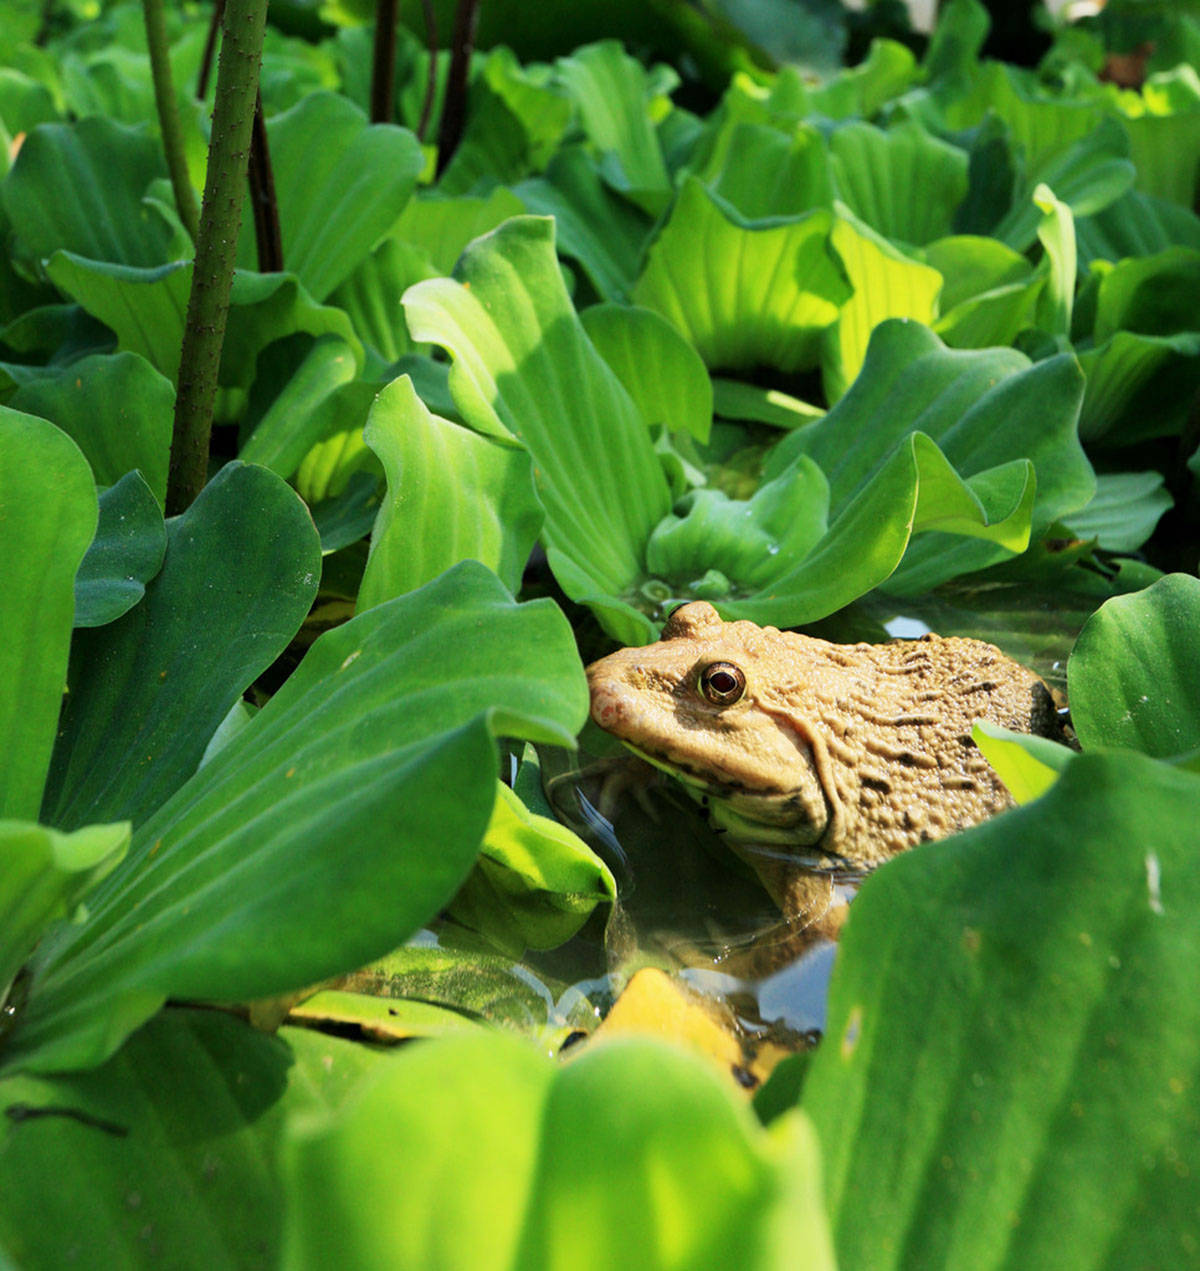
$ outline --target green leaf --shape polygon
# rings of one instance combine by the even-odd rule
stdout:
[[[1200,580],[1189,575],[1169,574],[1141,592],[1111,598],[1086,622],[1068,662],[1068,682],[1073,724],[1084,749],[1117,746],[1167,758],[1200,747]]]
[[[1136,191],[1130,191],[1098,213],[1081,220],[1077,226],[1080,266],[1085,266],[1097,259],[1118,262],[1128,257],[1153,255],[1171,246],[1182,246],[1200,250],[1200,218],[1186,208]]]
[[[831,213],[819,209],[793,219],[748,223],[692,176],[687,178],[658,238],[651,245],[633,294],[635,303],[661,313],[690,341],[710,368],[739,369],[768,365],[786,373],[814,366],[819,354],[821,333],[834,322],[851,289],[829,248]]]
[[[118,621],[76,635],[68,681],[69,688],[42,810],[42,820],[66,829],[101,820],[130,819],[139,824],[194,773],[211,737],[242,691],[275,660],[298,629],[316,592],[320,569],[316,536],[303,504],[278,477],[264,469],[234,463],[221,469],[186,513],[167,522],[166,556],[143,601]]]
[[[99,116],[72,123],[49,123],[38,126],[28,135],[2,187],[3,206],[24,249],[39,260],[61,249],[92,260],[135,266],[155,266],[166,261],[170,237],[167,225],[142,202],[149,182],[166,173],[160,145],[145,127],[130,128]]]
[[[1116,203],[1128,191],[1134,180],[1135,170],[1128,157],[1129,145],[1127,136],[1115,121],[1105,118],[1095,130],[1082,137],[1064,150],[1053,152],[1028,171],[1008,213],[993,230],[994,236],[1020,252],[1026,250],[1038,236],[1040,206],[1037,195],[1038,186],[1048,186],[1076,218],[1089,217]]]
[[[61,430],[40,419],[0,406],[0,593],[7,611],[0,648],[0,814],[4,819],[35,820],[40,804],[67,675],[67,660],[73,622],[75,574],[97,527],[98,509],[91,472],[79,449]]]
[[[693,594],[720,600],[726,597],[712,587],[719,582],[712,572],[753,590],[773,585],[781,572],[781,563],[804,559],[826,533],[829,501],[828,483],[817,465],[805,456],[773,480],[763,484],[749,501],[735,500],[716,489],[693,489],[653,531],[646,548],[647,569],[653,574],[677,583]],[[697,581],[706,573],[711,574],[707,584]]]
[[[139,469],[160,505],[165,497],[175,395],[171,383],[142,358],[131,352],[89,356],[64,366],[40,368],[34,375],[23,376],[8,405],[52,421],[69,434],[87,457],[98,485],[113,485],[132,469]]]
[[[798,1248],[813,1271],[834,1265],[820,1211],[818,1165],[808,1123],[791,1112],[768,1132],[699,1059],[648,1041],[630,1041],[602,1047],[559,1069],[519,1041],[500,1035],[451,1037],[406,1049],[385,1066],[344,1117],[296,1122],[284,1171],[289,1199],[284,1262],[293,1267],[319,1267],[334,1257],[365,1267],[470,1266],[481,1271],[556,1267],[564,1256],[583,1269],[622,1266],[638,1271],[685,1267],[698,1271],[734,1265],[756,1271],[793,1265]]]
[[[414,344],[404,321],[401,298],[409,286],[424,279],[438,276],[438,272],[423,250],[389,237],[382,242],[341,284],[329,297],[329,301],[348,315],[356,333],[381,363],[388,364],[413,351]]]
[[[1030,802],[1046,792],[1075,756],[1070,748],[1046,738],[1011,731],[984,720],[977,720],[972,728],[972,738],[1018,804]]]
[[[670,431],[689,433],[702,443],[707,443],[713,415],[713,388],[706,369],[698,353],[669,322],[651,310],[612,304],[588,307],[580,316],[587,337],[624,385],[648,426],[663,425]]]
[[[1200,250],[1173,247],[1149,257],[1124,260],[1103,274],[1097,295],[1094,339],[1099,342],[1123,330],[1150,335],[1168,335],[1182,331],[1196,331],[1198,326],[1194,301],[1195,289],[1200,282]]]
[[[938,271],[911,259],[839,206],[832,228],[831,241],[854,291],[825,335],[821,374],[828,401],[835,402],[860,372],[874,328],[889,318],[910,318],[930,325],[937,313],[937,299],[944,281]]]
[[[45,929],[55,918],[69,918],[83,895],[117,864],[128,848],[130,833],[129,823],[87,827],[68,835],[28,822],[0,820],[0,1003],[4,1002],[10,984]]]
[[[984,348],[1011,345],[1022,330],[1033,325],[1036,311],[1046,281],[1045,270],[1035,274],[1027,259],[995,239],[961,234],[931,243],[922,254],[926,262],[938,270],[946,281],[939,302],[941,315],[932,327],[952,348]]]
[[[138,829],[128,860],[94,891],[85,924],[51,933],[37,950],[27,1007],[5,1050],[8,1066],[44,1071],[93,1064],[107,1056],[169,996],[234,1001],[274,995],[357,967],[401,943],[451,898],[473,859],[494,805],[495,734],[570,745],[587,712],[587,691],[569,626],[552,601],[517,606],[492,573],[467,561],[418,591],[372,609],[319,638],[294,674],[253,719]]]
[[[1187,1263],[1195,1228],[1195,1181],[1180,1170],[1200,1125],[1200,976],[1200,877],[1193,866],[1200,778],[1130,754],[1076,757],[1043,798],[956,837],[899,856],[863,884],[842,937],[830,998],[828,1027],[804,1083],[801,1105],[814,1119],[826,1161],[826,1193],[839,1264],[843,1268],[1049,1266],[1066,1270]]]
[[[510,956],[521,957],[527,948],[552,950],[578,932],[598,905],[616,900],[616,883],[608,867],[577,835],[557,821],[531,812],[510,788],[498,782],[496,803],[474,868],[446,911],[449,917],[483,936]]]
[[[1148,112],[1137,117],[1127,117],[1122,121],[1130,139],[1130,151],[1137,173],[1136,187],[1143,193],[1170,201],[1189,209],[1193,207],[1197,175],[1200,170],[1200,111],[1194,107],[1190,110],[1167,114]]]
[[[713,139],[713,149],[704,165],[696,172],[717,198],[726,202],[748,221],[777,217],[793,217],[817,207],[832,207],[833,189],[829,158],[823,137],[814,127],[802,124],[786,134],[776,128],[741,121],[732,115],[729,123],[721,128]]]
[[[544,516],[534,494],[530,457],[524,450],[468,430],[430,413],[417,395],[409,376],[401,376],[383,389],[372,404],[364,439],[382,462],[388,481],[388,492],[375,520],[369,557],[356,603],[359,612],[421,586],[461,560],[476,559],[495,571],[510,590],[516,592]]]
[[[1160,518],[1174,503],[1166,489],[1162,474],[1154,471],[1122,472],[1098,475],[1096,494],[1086,506],[1062,519],[1069,532],[1081,539],[1096,539],[1100,547],[1108,551],[1130,553],[1140,548],[1151,535]]]
[[[486,196],[440,197],[434,194],[409,200],[396,225],[393,238],[422,251],[432,263],[438,274],[447,275],[451,273],[460,254],[471,240],[498,227],[505,219],[522,213],[524,206],[517,194],[505,187],[498,187]]]
[[[533,457],[536,489],[546,512],[544,539],[549,549],[574,562],[585,578],[608,594],[617,594],[639,575],[642,544],[668,506],[667,484],[642,417],[617,377],[591,345],[567,296],[554,252],[553,221],[522,216],[471,244],[456,267],[455,280],[429,280],[410,289],[405,298],[407,321],[416,338],[440,344],[452,353],[451,390],[465,421],[480,432],[521,441]],[[558,574],[566,592],[579,600],[579,581],[568,584]]]
[[[613,39],[579,48],[571,57],[560,59],[556,65],[558,78],[577,108],[581,129],[601,161],[601,170],[609,184],[655,212],[663,208],[672,188],[650,110],[654,86],[646,69]]]
[[[345,1100],[381,1059],[377,1050],[307,1029],[288,1028],[269,1037],[224,1011],[171,1009],[152,1020],[100,1069],[49,1077],[11,1077],[0,1082],[4,1132],[0,1140],[1,1240],[23,1267],[66,1266],[81,1256],[96,1267],[139,1266],[149,1260],[184,1266],[233,1267],[278,1262],[284,1201],[279,1173],[279,1149],[287,1117],[329,1113]]]
[[[418,141],[408,130],[385,124],[368,124],[365,115],[345,97],[317,91],[268,122],[269,147],[278,204],[284,263],[312,298],[320,303],[349,275],[393,227],[414,189],[424,162]]]
[[[167,536],[160,507],[152,491],[138,472],[132,471],[99,496],[99,522],[94,537],[78,569],[75,580],[75,627],[97,627],[116,620],[143,598],[146,583],[158,573],[166,552]]]
[[[652,228],[646,215],[608,189],[601,179],[595,161],[581,147],[566,147],[553,157],[543,176],[524,181],[512,188],[530,213],[555,217],[559,252],[578,262],[599,295],[607,300],[625,300],[632,291],[637,276],[642,245]]]
[[[965,483],[935,443],[920,431],[907,434],[846,504],[839,508],[827,533],[800,562],[780,551],[774,578],[763,578],[759,593],[721,606],[726,615],[789,627],[828,615],[889,578],[899,566],[915,533],[935,530],[981,538],[1002,547],[1004,553],[1023,550],[1027,543],[1034,484],[1029,462],[1020,459],[988,473],[994,484]],[[812,461],[804,454],[796,462]]]
[[[825,412],[776,389],[766,389],[732,380],[718,378],[711,381],[712,385],[715,415],[725,419],[764,423],[787,430],[802,426],[822,417]]]
[[[1073,217],[1069,207],[1055,197],[1049,187],[1040,184],[1034,191],[1033,201],[1044,215],[1036,233],[1049,261],[1048,279],[1039,300],[1038,324],[1041,329],[1057,336],[1069,337],[1076,280],[1076,247]]]
[[[1109,444],[1126,444],[1146,438],[1178,433],[1183,429],[1193,396],[1200,386],[1200,331],[1170,335],[1144,335],[1119,329],[1096,347],[1081,352],[1078,359],[1087,379],[1080,421],[1080,437],[1089,442],[1102,439]]]
[[[191,262],[182,262],[155,269],[143,269],[92,262],[61,251],[51,258],[47,271],[56,285],[117,334],[119,348],[140,354],[172,382],[177,379],[185,314],[191,283]],[[247,388],[254,379],[257,356],[268,344],[300,331],[314,336],[333,333],[357,348],[357,341],[346,314],[332,307],[315,304],[292,274],[252,274],[235,271],[219,376],[221,387]]]
[[[242,462],[264,465],[286,479],[292,476],[312,447],[346,422],[348,404],[352,408],[370,399],[372,387],[354,382],[357,368],[354,350],[341,338],[329,334],[314,341],[293,373],[274,396],[240,451]]]
[[[886,132],[862,122],[852,122],[836,130],[829,139],[830,163],[839,196],[857,218],[891,241],[921,246],[950,234],[954,212],[967,193],[967,153],[935,138],[917,124],[906,124]]]

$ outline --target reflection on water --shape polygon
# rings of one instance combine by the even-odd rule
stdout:
[[[548,969],[555,969],[559,955],[577,956],[579,945],[591,942],[593,955],[603,958],[611,987],[618,991],[637,969],[651,964],[678,975],[690,988],[730,1008],[747,1043],[771,1041],[790,1050],[812,1045],[824,1024],[826,994],[835,951],[829,925],[796,918],[788,923],[749,865],[747,849],[736,856],[707,822],[703,810],[669,778],[628,753],[603,758],[540,748],[546,791],[557,815],[605,859],[618,881],[618,900],[600,941],[591,925],[564,949],[542,956]],[[819,913],[844,907],[856,886],[827,867],[808,876],[826,895]]]

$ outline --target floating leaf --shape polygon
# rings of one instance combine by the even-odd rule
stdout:
[[[430,413],[417,395],[408,376],[400,376],[376,397],[366,424],[365,440],[381,461],[388,480],[388,492],[375,520],[369,558],[357,599],[358,612],[420,586],[463,559],[476,559],[495,571],[510,590],[516,591],[544,516],[534,494],[530,460],[527,451],[468,430]]]
[[[1200,1064],[1195,1039],[1200,1028],[1200,877],[1193,866],[1200,778],[1132,754],[1075,757],[1043,798],[955,837],[902,855],[864,882],[842,937],[831,992],[828,1028],[804,1082],[801,1102],[816,1124],[826,1161],[826,1194],[839,1264],[846,1268],[1041,1266],[1087,1269],[1186,1262],[1195,1231],[1195,1181],[1179,1169],[1200,1127]]]
[[[852,289],[828,247],[832,216],[822,209],[786,221],[747,222],[691,176],[685,180],[665,225],[647,253],[646,264],[633,292],[634,302],[661,313],[692,343],[710,368],[735,369],[769,365],[787,373],[816,364],[822,332],[833,323]]]
[[[161,509],[154,495],[139,473],[130,473],[99,496],[99,521],[95,535],[77,571],[75,582],[75,627],[97,627],[116,620],[142,599],[147,582],[157,574],[165,554],[167,537]]]
[[[513,187],[529,212],[555,217],[559,252],[577,261],[600,296],[610,300],[625,300],[632,291],[637,275],[642,244],[651,230],[647,216],[608,189],[602,181],[594,160],[579,147],[566,147],[550,163],[543,177],[529,179]]]
[[[321,302],[349,275],[393,227],[415,187],[424,162],[414,134],[389,124],[368,124],[365,114],[344,97],[328,92],[314,92],[267,123],[285,266],[314,300]]]
[[[147,1259],[147,1221],[152,1221],[153,1259],[181,1265],[200,1263],[213,1267],[278,1260],[284,1201],[276,1163],[286,1118],[335,1110],[382,1058],[375,1049],[303,1028],[287,1028],[267,1037],[227,1012],[173,1008],[152,1020],[100,1069],[49,1077],[24,1076],[0,1080],[0,1101],[6,1132],[0,1145],[0,1187],[6,1199],[0,1217],[0,1242],[26,1267],[67,1265],[83,1250],[96,1266],[135,1266]]]
[[[663,425],[670,431],[689,433],[703,444],[708,440],[713,415],[713,389],[705,366],[693,347],[664,319],[651,310],[611,304],[588,307],[580,317],[589,340],[621,380],[648,425]]]
[[[1030,802],[1048,791],[1076,753],[1068,747],[1046,738],[1012,731],[979,719],[972,727],[971,737],[1018,804]]]
[[[950,234],[954,211],[967,193],[967,154],[936,138],[915,124],[904,125],[885,132],[861,121],[836,129],[829,138],[830,162],[839,197],[861,221],[894,242],[920,246]]]
[[[171,383],[134,352],[85,357],[66,366],[41,368],[33,376],[24,376],[8,405],[54,422],[72,437],[90,462],[97,484],[112,485],[133,469],[139,470],[161,505],[165,495],[175,396]]]
[[[1085,623],[1067,666],[1073,725],[1085,749],[1106,746],[1126,747],[1155,756],[1170,757],[1200,747],[1200,580],[1185,574],[1169,574],[1141,592],[1111,598]]]
[[[149,183],[166,172],[160,144],[145,127],[131,128],[102,117],[89,117],[73,123],[49,123],[38,126],[28,135],[2,188],[3,206],[25,250],[36,258],[44,258],[61,249],[95,261],[152,267],[166,261],[170,234],[165,224],[142,201]]]
[[[853,217],[846,209],[839,207],[830,239],[854,290],[826,335],[822,361],[822,378],[827,398],[832,404],[841,396],[862,367],[871,335],[877,326],[888,318],[910,318],[928,324],[933,321],[943,280],[938,271],[905,256],[896,247]]]
[[[41,819],[64,829],[102,820],[132,819],[137,825],[194,773],[213,733],[245,688],[275,660],[299,627],[315,595],[320,571],[315,533],[302,502],[278,477],[261,468],[232,464],[223,468],[184,514],[168,521],[166,556],[143,601],[117,622],[78,634],[72,652],[69,686]]]
[[[452,1037],[407,1049],[385,1067],[344,1117],[296,1122],[285,1169],[289,1200],[284,1260],[297,1267],[322,1267],[334,1255],[366,1267],[442,1265],[501,1270],[552,1267],[564,1248],[585,1268],[627,1265],[648,1271],[685,1266],[700,1271],[737,1264],[752,1271],[785,1266],[800,1248],[813,1271],[833,1266],[820,1212],[818,1166],[808,1124],[791,1113],[768,1134],[701,1060],[648,1041],[612,1042],[558,1069],[523,1043],[501,1035]],[[619,1170],[629,1187],[613,1190],[612,1171]],[[599,1111],[621,1107],[619,1117]],[[584,1136],[590,1151],[577,1150]]]
[[[48,273],[57,286],[117,334],[119,348],[140,354],[172,382],[177,378],[192,266],[188,261],[148,270],[88,261],[67,252],[57,252],[48,263]],[[220,386],[247,388],[254,378],[258,354],[270,343],[300,331],[314,336],[333,333],[355,347],[358,343],[346,314],[332,307],[315,304],[292,274],[253,274],[235,271],[219,376]]]
[[[496,734],[570,745],[586,714],[586,687],[570,630],[558,607],[546,600],[517,607],[493,574],[467,561],[418,591],[376,607],[320,637],[295,673],[246,726],[138,829],[127,861],[92,893],[87,922],[48,933],[36,953],[28,1002],[3,1054],[8,1067],[43,1071],[92,1065],[108,1055],[169,996],[231,1001],[272,996],[360,966],[402,942],[449,900],[467,872],[493,808]]]
[[[527,948],[554,949],[575,934],[599,904],[610,903],[616,898],[616,883],[608,867],[578,836],[557,821],[531,812],[512,789],[498,782],[496,803],[474,868],[445,912],[458,923],[484,935],[490,942],[513,957],[521,957]]]
[[[640,62],[628,55],[617,41],[609,40],[579,48],[572,56],[558,60],[557,75],[578,110],[580,126],[601,159],[601,169],[610,185],[649,205],[648,210],[658,211],[669,198],[671,184],[647,103],[652,94],[652,79]]]
[[[69,918],[81,897],[118,863],[130,843],[129,823],[87,827],[68,835],[28,822],[0,820],[0,1005],[4,1002],[11,982],[46,927],[56,918]]]
[[[67,660],[73,622],[75,574],[95,533],[98,513],[94,484],[86,459],[67,435],[50,423],[0,406],[0,534],[4,535],[0,558],[0,591],[6,611],[4,640],[0,640],[0,818],[35,821],[40,803],[67,675]]]
[[[544,535],[549,550],[571,560],[593,585],[614,596],[639,575],[642,543],[668,506],[667,486],[643,420],[622,384],[589,342],[567,296],[554,254],[553,221],[522,216],[473,243],[458,263],[454,280],[429,280],[408,291],[404,306],[413,335],[448,347],[454,358],[450,385],[465,420],[482,433],[519,438],[533,456],[537,492],[546,512]],[[563,587],[578,599],[581,583],[573,582]]]
[[[373,386],[354,382],[357,368],[354,350],[340,337],[327,335],[313,342],[295,371],[275,395],[242,448],[239,456],[243,462],[262,464],[285,478],[291,477],[314,445],[333,433],[348,418],[363,417],[373,394]]]
[[[1096,494],[1086,506],[1064,518],[1064,524],[1079,539],[1095,538],[1102,549],[1115,552],[1134,552],[1150,537],[1160,518],[1174,503],[1164,486],[1164,478],[1159,472],[1124,472],[1098,475]]]

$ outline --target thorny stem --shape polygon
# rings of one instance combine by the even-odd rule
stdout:
[[[445,99],[438,139],[437,175],[440,177],[449,163],[462,137],[465,126],[467,86],[471,55],[473,51],[479,4],[479,0],[458,0],[456,11]]]
[[[372,123],[392,123],[395,95],[395,53],[397,10],[397,0],[377,0],[370,99],[370,118]]]
[[[194,192],[188,175],[178,110],[174,89],[166,29],[163,0],[142,0],[150,63],[162,140],[177,213],[190,238],[195,242],[198,232],[198,214]]]
[[[212,420],[246,181],[247,165],[266,16],[266,0],[226,0],[205,188],[181,355],[167,496],[167,511],[175,515],[188,507],[203,487],[206,478]]]
[[[284,264],[279,216],[260,92],[256,99],[251,141],[249,169],[249,186],[255,229],[258,269],[262,273],[282,272]]]

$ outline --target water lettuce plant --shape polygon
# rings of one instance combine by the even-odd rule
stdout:
[[[1200,1246],[1192,1149],[1200,1126],[1195,811],[1200,799],[1200,582],[1197,575],[1200,13],[1113,1],[1095,21],[1061,27],[1036,69],[984,56],[989,20],[978,0],[951,0],[928,41],[898,28],[841,58],[855,23],[831,0],[721,7],[575,5],[535,28],[506,0],[481,6],[478,47],[455,34],[454,5],[274,4],[230,0],[214,88],[207,9],[68,0],[41,15],[0,0],[0,1109],[0,1265],[222,1265],[783,1267],[1187,1266]],[[777,1067],[752,1104],[712,1065],[665,1042],[587,1040],[630,967],[620,963],[625,866],[557,822],[541,778],[586,722],[585,658],[614,642],[650,642],[673,604],[695,597],[734,617],[852,637],[892,616],[998,640],[1066,688],[1078,749],[979,725],[974,736],[1021,806],[965,833],[906,853],[864,882],[840,943],[821,1042]],[[1118,88],[1121,55],[1149,40],[1136,85]],[[254,153],[253,215],[238,219],[247,145]]]

